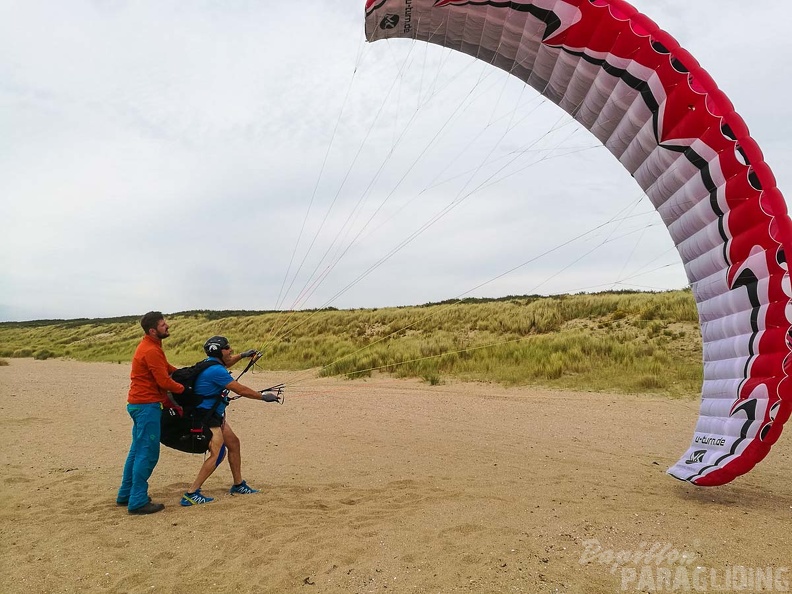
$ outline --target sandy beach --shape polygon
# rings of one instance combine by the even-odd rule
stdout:
[[[577,593],[715,591],[790,591],[792,558],[792,435],[784,434],[765,461],[748,474],[721,488],[698,488],[672,479],[664,471],[687,449],[698,410],[698,400],[567,392],[456,383],[437,386],[385,377],[354,381],[310,378],[303,374],[267,372],[249,373],[242,381],[258,389],[282,382],[290,383],[284,406],[241,399],[230,406],[229,420],[242,440],[243,477],[262,494],[230,497],[231,472],[224,463],[206,483],[203,491],[217,500],[204,506],[181,508],[178,500],[195,476],[203,458],[164,448],[150,483],[150,495],[167,509],[151,516],[131,516],[114,501],[130,439],[131,422],[125,410],[129,365],[12,359],[0,372],[3,479],[0,494],[0,590],[6,594],[91,592],[388,593]]]

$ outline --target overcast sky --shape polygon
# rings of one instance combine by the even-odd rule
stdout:
[[[631,177],[588,133],[522,83],[491,67],[433,46],[396,42],[363,43],[363,0],[171,2],[0,0],[0,321],[127,315],[158,309],[168,313],[191,309],[262,309],[335,306],[341,308],[415,304],[457,297],[570,292],[616,288],[664,289],[686,286],[683,269],[664,227]],[[640,0],[633,3],[679,40],[712,75],[746,121],[785,193],[792,191],[792,108],[790,104],[792,3],[764,0],[748,3],[728,0]]]

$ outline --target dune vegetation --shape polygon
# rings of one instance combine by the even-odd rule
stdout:
[[[169,359],[176,365],[189,365],[203,357],[202,344],[210,335],[224,334],[237,349],[257,348],[265,353],[261,366],[285,370],[317,369],[321,375],[339,375],[354,379],[385,372],[398,377],[417,377],[433,384],[454,380],[492,382],[508,385],[534,385],[581,390],[666,394],[672,396],[696,396],[702,382],[701,343],[696,309],[690,290],[655,293],[623,292],[551,296],[513,296],[497,299],[471,299],[406,307],[346,310],[332,309],[294,312],[194,311],[165,314],[171,326],[171,337],[164,343]],[[34,321],[0,323],[0,357],[67,358],[86,361],[128,362],[141,335],[137,315],[120,318]]]

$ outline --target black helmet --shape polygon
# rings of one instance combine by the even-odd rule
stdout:
[[[230,346],[227,338],[223,336],[213,336],[206,341],[203,348],[206,354],[211,357],[223,358],[222,357],[221,351]]]

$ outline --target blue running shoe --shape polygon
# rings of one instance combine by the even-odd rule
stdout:
[[[230,495],[243,494],[251,494],[258,493],[261,491],[254,489],[247,485],[246,481],[243,481],[237,485],[233,485],[230,489]]]
[[[202,494],[200,489],[199,489],[192,493],[186,492],[183,496],[180,502],[180,506],[189,506],[202,504],[211,502],[215,499]]]

